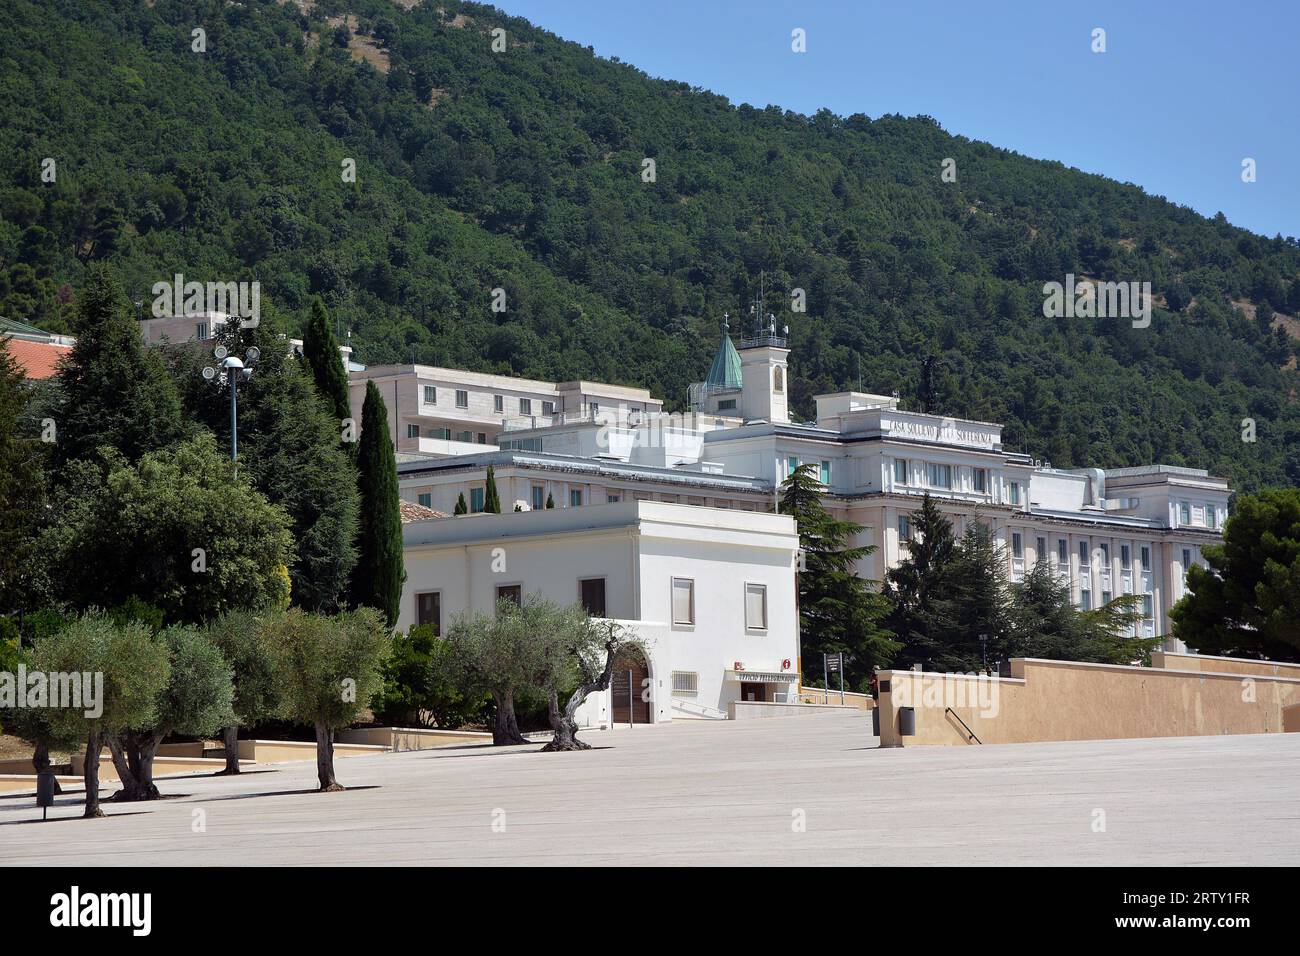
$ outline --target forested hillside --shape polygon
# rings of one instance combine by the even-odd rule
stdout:
[[[930,117],[804,115],[743,105],[609,61],[492,8],[446,0],[127,2],[0,0],[0,315],[61,330],[90,261],[109,261],[147,314],[153,284],[178,272],[193,280],[258,280],[267,306],[305,318],[311,294],[320,293],[365,363],[412,360],[559,379],[581,377],[648,386],[678,408],[711,359],[723,311],[741,312],[763,272],[770,307],[791,330],[795,410],[810,415],[813,393],[849,387],[903,394],[905,405],[1007,423],[1007,445],[1064,466],[1162,462],[1210,468],[1245,488],[1300,480],[1300,384],[1284,323],[1300,312],[1300,247],[1293,238],[1263,238],[1115,182],[948,134]],[[1149,329],[1126,320],[1043,318],[1043,283],[1067,275],[1152,283],[1159,304]],[[789,291],[806,290],[807,313],[791,313]],[[1243,443],[1241,420],[1256,419],[1259,440]],[[957,182],[941,181],[941,162],[956,160]],[[505,29],[506,50],[493,52],[491,29]],[[56,160],[57,180],[42,181],[43,159]],[[505,289],[506,312],[491,310],[496,287]],[[340,175],[347,158],[356,159],[356,182]],[[655,160],[655,181],[643,181],[644,159]],[[193,51],[195,28],[204,30],[205,52]]]

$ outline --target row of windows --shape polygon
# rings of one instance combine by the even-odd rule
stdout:
[[[468,430],[464,430],[453,433],[450,429],[443,427],[427,429],[423,436],[447,441],[454,440],[467,443],[487,444],[487,434],[482,432],[475,433]],[[407,423],[407,438],[417,439],[422,437],[421,425],[413,423]]]
[[[819,480],[821,484],[829,486],[831,479],[831,463],[826,460],[820,460],[818,463]],[[803,464],[812,464],[812,462],[801,462],[799,458],[795,456],[789,456],[786,461],[787,474],[792,474]]]
[[[438,387],[426,384],[423,388],[424,404],[438,405]],[[455,392],[454,403],[456,408],[465,409],[469,408],[469,391],[458,389]],[[518,401],[518,413],[522,415],[531,415],[533,411],[533,399],[520,397]],[[494,413],[505,413],[505,395],[493,395],[493,401]],[[541,400],[542,415],[553,415],[555,411],[555,402],[551,400]],[[592,407],[594,412],[598,407],[593,403]]]
[[[926,462],[922,466],[928,488],[953,489],[953,466],[949,464]],[[908,459],[895,458],[893,462],[893,476],[895,485],[904,486],[911,484],[911,463]],[[987,468],[972,468],[970,472],[971,482],[971,490],[978,493],[988,493],[990,485],[989,472]],[[1007,488],[1007,497],[1010,504],[1017,505],[1021,504],[1021,488],[1019,482],[1009,482]]]
[[[1214,504],[1206,503],[1203,507],[1203,525],[1208,528],[1217,529],[1220,525],[1221,516],[1220,511]],[[1192,525],[1193,521],[1192,504],[1188,501],[1179,501],[1178,506],[1178,524],[1183,525]]]
[[[690,626],[696,623],[695,580],[688,578],[673,578],[671,583],[672,624]],[[746,582],[744,586],[745,629],[759,631],[768,629],[767,585]],[[606,617],[606,578],[600,577],[578,579],[579,600],[588,614],[595,617]],[[435,635],[441,635],[441,595],[439,591],[416,593],[416,625],[432,625]],[[509,584],[496,587],[496,601],[509,600],[518,605],[522,601],[523,591],[521,584]]]

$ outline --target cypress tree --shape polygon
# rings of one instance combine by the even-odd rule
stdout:
[[[178,395],[157,350],[144,347],[138,325],[127,313],[121,288],[107,267],[92,266],[80,295],[74,329],[77,341],[57,375],[63,398],[55,416],[57,432],[53,455],[59,465],[74,459],[92,458],[100,446],[111,446],[132,462],[185,436],[188,432]]]
[[[361,518],[357,564],[353,573],[352,598],[354,605],[373,607],[383,613],[389,628],[395,625],[399,610],[402,588],[405,578],[398,483],[395,456],[387,423],[386,406],[375,383],[371,381],[367,385],[362,413],[361,434],[357,458]]]
[[[457,516],[468,513],[468,509],[463,492],[458,495],[458,499],[452,515]]]
[[[38,602],[43,578],[37,536],[46,515],[45,475],[44,464],[48,446],[32,434],[24,434],[19,423],[31,399],[24,372],[7,347],[8,339],[0,336],[0,615],[28,609]]]
[[[545,509],[553,509],[555,505],[553,498],[549,491],[547,497],[545,504]]]
[[[494,466],[488,465],[487,472],[484,508],[484,512],[497,514],[501,513],[501,506],[495,481]]]
[[[350,416],[348,374],[341,360],[338,342],[321,298],[317,296],[312,299],[310,314],[303,338],[303,355],[310,367],[316,390],[326,401],[337,419],[342,420]]]

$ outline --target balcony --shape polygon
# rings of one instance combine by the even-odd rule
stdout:
[[[418,453],[435,457],[451,457],[497,451],[499,446],[493,444],[480,444],[476,442],[465,442],[456,440],[420,437],[418,441]]]

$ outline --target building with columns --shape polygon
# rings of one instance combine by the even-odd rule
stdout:
[[[789,349],[772,324],[735,346],[726,330],[705,381],[690,387],[687,412],[668,414],[644,391],[582,382],[561,386],[415,366],[374,369],[397,398],[391,410],[401,425],[436,420],[401,397],[433,377],[443,391],[465,392],[470,408],[486,408],[473,441],[455,441],[446,446],[397,437],[402,498],[447,513],[462,493],[472,512],[482,510],[487,467],[492,465],[504,511],[587,507],[631,501],[653,501],[750,512],[772,511],[780,482],[800,465],[813,464],[826,489],[825,504],[834,515],[864,526],[857,544],[876,546],[857,570],[874,581],[908,554],[912,514],[928,493],[961,532],[973,521],[988,523],[1004,551],[1011,580],[1043,558],[1070,584],[1073,600],[1082,608],[1095,608],[1123,594],[1139,594],[1145,617],[1135,630],[1143,637],[1169,633],[1169,610],[1183,594],[1186,568],[1200,561],[1202,547],[1220,541],[1230,493],[1228,482],[1198,469],[1158,465],[1113,469],[1062,469],[1003,447],[1001,425],[904,410],[896,397],[854,391],[817,395],[815,421],[792,421],[787,396]],[[573,396],[566,404],[530,417],[516,414],[514,399],[543,394]],[[506,395],[505,405],[487,404],[494,395]],[[353,375],[354,391],[366,379]]]

